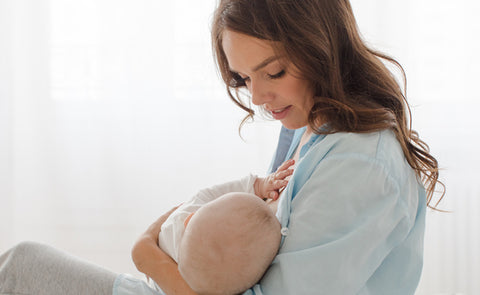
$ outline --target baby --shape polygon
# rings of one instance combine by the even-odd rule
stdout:
[[[271,263],[278,251],[281,238],[281,226],[272,209],[260,197],[255,194],[254,186],[260,182],[260,195],[285,186],[287,182],[286,178],[293,172],[288,168],[294,163],[290,160],[280,167],[275,177],[265,178],[257,178],[251,175],[238,181],[231,182],[200,191],[198,194],[175,210],[164,223],[159,234],[159,246],[178,263],[179,271],[191,288],[199,294],[236,294],[241,293],[259,281]]]
[[[179,249],[178,265],[180,273],[193,290],[200,294],[236,294],[241,293],[259,281],[273,260],[279,248],[281,237],[281,225],[273,213],[263,200],[254,195],[243,193],[229,193],[201,207],[191,218],[186,220],[186,228]]]

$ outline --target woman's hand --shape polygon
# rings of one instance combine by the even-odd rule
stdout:
[[[163,224],[172,213],[181,206],[181,204],[179,205],[174,207],[164,214],[158,218],[155,222],[150,225],[144,234],[149,236],[156,241],[157,246],[158,244],[158,238],[161,228]]]
[[[180,294],[195,294],[181,276],[178,271],[178,267],[175,261],[163,251],[162,251],[158,245],[158,236],[162,225],[172,212],[176,210],[179,206],[173,208],[164,214],[148,227],[148,229],[142,234],[133,247],[131,253],[133,261],[137,269],[148,277],[154,280],[167,295]]]
[[[134,245],[132,249],[132,259],[138,270],[144,273],[143,268],[144,270],[146,264],[150,261],[150,256],[151,254],[149,250],[156,248],[160,249],[158,245],[158,236],[162,225],[172,212],[176,210],[180,206],[176,206],[164,214],[148,227],[148,229],[142,234]]]
[[[277,200],[279,196],[282,189],[288,184],[288,180],[286,178],[293,174],[293,169],[288,169],[296,162],[292,159],[291,159],[284,162],[283,164],[279,166],[276,172],[271,174],[264,178],[256,178],[254,185],[255,194],[259,197],[263,199],[268,199]]]

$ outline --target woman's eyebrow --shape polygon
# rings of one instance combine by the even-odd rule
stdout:
[[[275,55],[267,58],[256,66],[252,68],[252,72],[255,72],[263,68],[272,62],[279,59],[277,55],[276,57]],[[239,73],[238,72],[231,68],[229,69],[233,72]]]
[[[263,68],[272,62],[278,59],[278,57],[276,56],[271,56],[260,63],[251,70],[254,72],[255,72]]]

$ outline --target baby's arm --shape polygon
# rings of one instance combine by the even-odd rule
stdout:
[[[234,192],[242,192],[255,194],[262,199],[267,198],[276,200],[279,196],[279,192],[286,186],[288,182],[287,177],[293,174],[293,169],[289,169],[296,162],[293,160],[288,160],[279,167],[276,172],[271,174],[264,178],[259,177],[252,175],[247,176],[241,179],[224,183],[207,188],[201,190],[188,201],[183,206],[194,206],[199,207],[222,196],[227,193]]]
[[[276,200],[279,196],[281,191],[288,183],[287,177],[291,176],[293,173],[293,169],[288,169],[296,162],[291,159],[286,161],[281,165],[279,167],[276,172],[271,174],[264,178],[256,178],[254,185],[254,190],[256,195],[263,199],[271,199]]]
[[[254,193],[254,183],[258,177],[251,174],[247,176],[237,180],[231,181],[221,184],[215,185],[201,190],[189,201],[185,204],[194,204],[200,206],[216,199],[222,196],[227,193],[236,192]]]

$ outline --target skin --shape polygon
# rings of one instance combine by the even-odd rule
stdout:
[[[293,174],[293,169],[288,168],[292,168],[295,163],[295,160],[291,159],[286,161],[279,166],[276,172],[269,175],[265,178],[256,178],[254,185],[255,194],[261,198],[266,199],[277,200],[280,194],[280,190],[284,188],[288,183],[288,177]]]
[[[313,89],[307,81],[298,77],[298,70],[291,65],[285,65],[285,61],[278,57],[273,50],[271,42],[259,39],[243,34],[227,30],[223,34],[223,41],[222,45],[228,61],[231,71],[235,72],[244,80],[251,95],[252,103],[263,108],[270,113],[288,108],[280,121],[282,125],[289,129],[297,129],[308,125],[308,115],[313,105],[313,98],[314,94]]]

